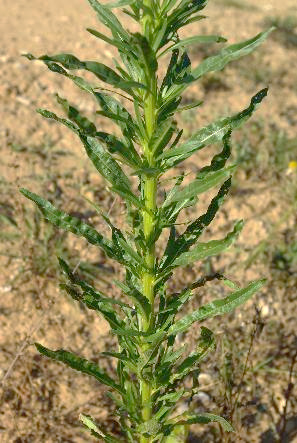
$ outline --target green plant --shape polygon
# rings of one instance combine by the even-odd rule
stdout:
[[[81,419],[95,437],[108,442],[125,441],[146,443],[153,442],[185,441],[188,426],[195,423],[217,422],[228,432],[233,428],[224,418],[210,413],[196,414],[190,411],[176,416],[176,403],[182,399],[190,400],[199,388],[197,382],[199,363],[214,346],[214,336],[210,330],[202,326],[196,349],[188,356],[184,356],[184,348],[176,346],[176,336],[185,332],[195,323],[229,312],[247,300],[264,285],[264,280],[252,282],[245,288],[239,288],[231,282],[223,279],[233,290],[227,297],[213,301],[186,315],[176,317],[192,296],[197,284],[193,284],[176,294],[170,294],[167,285],[175,269],[221,253],[233,244],[242,229],[242,220],[236,223],[234,229],[223,238],[205,243],[198,241],[206,227],[210,225],[230,188],[234,166],[225,166],[231,152],[230,141],[231,132],[251,117],[257,106],[267,94],[266,88],[255,95],[246,109],[229,117],[223,118],[193,133],[187,141],[181,141],[182,131],[178,130],[174,115],[187,109],[197,107],[202,102],[195,102],[184,107],[180,105],[182,93],[194,82],[209,72],[222,70],[227,63],[248,54],[266,39],[270,29],[245,42],[226,47],[217,54],[204,60],[193,70],[185,47],[195,42],[226,41],[221,36],[197,36],[179,40],[178,31],[186,25],[204,18],[199,12],[206,6],[206,0],[176,1],[130,0],[104,6],[96,0],[89,0],[100,20],[111,32],[111,37],[92,29],[88,31],[117,49],[120,57],[115,63],[116,71],[98,62],[80,60],[72,54],[45,55],[39,58],[49,69],[72,80],[76,85],[93,96],[100,106],[99,114],[111,120],[121,129],[122,138],[101,131],[64,98],[56,97],[66,112],[67,120],[43,109],[37,110],[44,117],[58,121],[77,134],[93,164],[110,186],[110,191],[122,197],[127,209],[127,229],[123,232],[113,225],[107,214],[98,209],[111,231],[111,238],[107,238],[79,219],[55,208],[53,204],[30,191],[22,189],[22,194],[36,203],[46,219],[56,226],[76,234],[102,249],[109,258],[121,264],[126,272],[124,282],[115,281],[126,299],[116,299],[99,291],[78,277],[63,259],[58,260],[67,280],[63,287],[71,296],[102,315],[109,323],[113,334],[117,335],[119,350],[102,353],[118,361],[116,374],[108,374],[95,364],[65,350],[52,351],[37,343],[38,352],[91,376],[113,390],[109,394],[115,404],[121,431],[121,436],[111,436],[99,428],[89,416],[82,415]],[[162,197],[160,193],[160,177],[201,149],[213,143],[223,143],[223,149],[212,160],[210,165],[203,167],[190,183],[182,185],[184,174],[180,175],[171,189]],[[182,210],[196,204],[199,195],[219,185],[220,189],[205,214],[189,223],[182,233],[177,233],[178,218]],[[140,32],[132,33],[125,29],[112,11],[112,7],[118,7],[140,25]],[[171,52],[170,64],[162,81],[158,81],[158,65],[163,56]],[[169,232],[167,244],[161,257],[156,253],[156,245],[164,230]],[[87,70],[97,77],[96,85],[75,74],[71,70]],[[120,101],[114,98],[116,93],[135,109],[132,115]],[[114,88],[110,91],[97,84],[99,80]],[[192,387],[183,383],[186,378],[192,380]],[[25,54],[28,59],[35,60],[33,54]],[[138,189],[133,185],[137,177]]]

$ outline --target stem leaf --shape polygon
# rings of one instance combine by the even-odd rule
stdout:
[[[175,260],[172,265],[173,267],[182,266],[186,266],[196,261],[204,259],[211,256],[217,255],[224,251],[228,248],[235,242],[243,227],[243,220],[237,222],[232,232],[229,233],[224,239],[220,240],[213,240],[206,243],[199,243],[198,245],[188,252],[183,253],[177,258]]]
[[[194,153],[208,145],[222,141],[223,137],[231,130],[239,128],[244,122],[250,118],[257,107],[267,95],[268,90],[267,88],[260,91],[254,96],[252,98],[249,107],[238,113],[230,117],[224,118],[201,129],[190,137],[187,141],[176,147],[165,152],[158,157],[164,161],[164,167],[168,169],[180,163],[189,157]]]
[[[112,243],[97,232],[94,228],[75,217],[68,214],[63,211],[56,208],[48,201],[27,189],[21,188],[20,191],[24,196],[36,203],[38,207],[46,219],[54,225],[67,231],[69,231],[79,236],[83,237],[91,244],[99,246],[109,257],[116,258],[113,252]]]
[[[78,356],[72,352],[66,351],[62,349],[55,351],[49,349],[41,345],[42,344],[35,343],[37,350],[42,354],[52,359],[63,363],[78,371],[89,375],[95,378],[103,384],[110,387],[123,394],[122,388],[111,378],[104,372],[94,363]]]
[[[182,332],[186,331],[194,322],[199,322],[209,318],[228,313],[239,306],[244,303],[249,299],[266,283],[266,279],[262,279],[251,283],[246,287],[233,292],[229,295],[222,299],[218,299],[202,307],[188,315],[182,318],[169,328],[168,335],[175,335]]]

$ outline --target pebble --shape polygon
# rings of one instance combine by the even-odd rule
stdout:
[[[11,291],[12,289],[12,287],[10,286],[0,286],[0,293],[6,293]]]
[[[205,373],[201,373],[198,378],[199,384],[201,386],[207,386],[211,384],[212,384],[212,380],[211,376]]]
[[[16,98],[16,102],[17,101],[22,104],[26,106],[29,106],[30,104],[30,100],[25,97],[21,96],[17,96]]]

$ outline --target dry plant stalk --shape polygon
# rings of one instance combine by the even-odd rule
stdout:
[[[88,0],[98,16],[99,20],[110,32],[110,36],[88,28],[91,34],[117,49],[119,57],[115,62],[115,70],[99,62],[80,60],[72,54],[46,55],[39,57],[50,70],[68,78],[97,101],[100,108],[98,113],[118,125],[122,133],[121,137],[97,130],[96,126],[65,99],[57,96],[58,101],[66,112],[68,118],[62,118],[47,110],[39,109],[39,114],[62,123],[79,137],[87,154],[97,170],[110,186],[110,191],[124,200],[129,228],[125,233],[113,225],[107,213],[99,212],[111,230],[110,238],[105,237],[91,226],[55,207],[49,202],[29,190],[21,189],[22,194],[36,203],[46,219],[58,227],[85,238],[90,244],[98,246],[111,259],[120,263],[125,269],[125,281],[116,283],[131,302],[127,303],[97,290],[74,274],[64,259],[58,259],[68,282],[62,286],[71,297],[99,313],[109,322],[112,332],[118,338],[118,351],[102,353],[117,360],[117,374],[108,374],[94,363],[65,350],[52,351],[37,343],[38,352],[93,377],[110,388],[109,394],[115,404],[122,435],[113,436],[97,426],[89,415],[81,415],[81,420],[99,440],[107,442],[139,442],[143,443],[185,441],[189,424],[217,422],[226,430],[232,432],[232,426],[223,418],[208,412],[197,414],[189,411],[177,416],[175,412],[177,401],[190,398],[197,392],[197,376],[200,362],[214,346],[214,334],[202,325],[196,349],[184,358],[184,348],[175,345],[177,335],[188,331],[191,326],[212,317],[229,312],[243,303],[264,285],[264,280],[252,282],[245,288],[239,288],[230,281],[224,280],[233,292],[224,298],[215,300],[186,315],[177,315],[193,295],[194,284],[178,294],[170,294],[166,284],[176,269],[221,253],[233,244],[242,229],[243,222],[239,221],[225,238],[204,242],[199,241],[201,235],[213,220],[231,186],[231,176],[236,166],[225,166],[231,152],[230,143],[231,132],[251,117],[257,106],[267,94],[267,88],[253,96],[248,107],[239,113],[218,120],[194,132],[188,140],[182,141],[182,130],[178,129],[174,115],[201,105],[201,101],[185,106],[181,105],[182,95],[189,86],[210,72],[222,70],[227,63],[250,53],[266,39],[271,29],[243,42],[225,47],[215,55],[205,59],[193,68],[186,48],[195,43],[223,43],[227,40],[217,35],[199,35],[180,40],[179,32],[185,25],[205,19],[201,12],[208,0],[120,0],[115,3],[103,5],[96,0]],[[189,184],[183,185],[184,174],[180,175],[159,205],[157,199],[162,175],[205,147],[215,143],[222,144],[222,150],[197,175]],[[206,213],[189,223],[183,232],[176,232],[177,218],[183,209],[197,204],[199,194],[219,186],[218,193],[212,200]],[[123,27],[112,8],[118,8],[139,24],[139,32],[133,33]],[[156,256],[156,244],[163,230],[168,230],[168,241],[162,256]],[[166,74],[160,82],[158,72],[159,61],[167,54],[171,55]],[[92,84],[73,72],[83,69],[94,74],[96,81]],[[124,99],[134,103],[134,111],[131,115],[122,103]],[[129,175],[138,177],[139,183],[138,191],[134,192]],[[192,388],[186,388],[183,381],[192,377]],[[25,54],[29,60],[37,60],[32,54]],[[106,83],[113,90],[103,88],[101,83]],[[121,102],[115,98],[115,93],[121,97]]]

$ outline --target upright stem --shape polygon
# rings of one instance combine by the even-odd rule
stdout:
[[[142,284],[143,294],[148,300],[150,304],[150,316],[146,319],[142,319],[142,330],[146,332],[150,330],[154,324],[154,300],[155,270],[155,242],[149,242],[155,227],[155,215],[157,207],[156,201],[157,187],[157,178],[146,174],[142,179],[142,189],[146,210],[142,211],[143,223],[143,230],[145,239],[146,249],[144,252],[144,260],[149,270],[144,270],[142,277]],[[146,75],[148,90],[144,95],[143,99],[144,119],[147,135],[147,139],[143,146],[143,150],[144,156],[149,167],[153,168],[155,165],[154,155],[151,149],[150,141],[155,131],[156,125],[156,102],[157,80],[155,72],[147,72]],[[151,399],[152,391],[152,384],[150,380],[141,380],[142,419],[144,423],[150,420],[152,416],[152,403]],[[143,27],[143,34],[149,39],[150,23],[151,17],[144,15],[142,23]],[[152,438],[142,436],[139,443],[149,443]],[[144,352],[149,350],[150,345],[144,342],[141,349]],[[150,6],[150,0],[146,0],[147,6]]]

